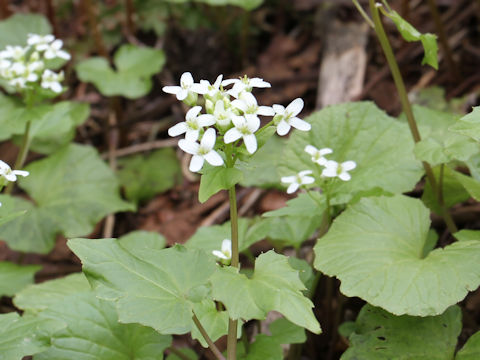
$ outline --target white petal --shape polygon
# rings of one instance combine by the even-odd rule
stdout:
[[[27,171],[19,170],[15,170],[12,172],[16,175],[19,175],[25,177],[29,175],[29,172]]]
[[[242,100],[236,99],[231,102],[231,105],[236,108],[239,109],[244,112],[247,110],[247,106],[246,102]]]
[[[188,95],[188,90],[181,88],[180,89],[176,94],[176,96],[177,100],[182,101],[186,99]]]
[[[63,89],[60,83],[56,82],[52,82],[51,84],[50,82],[50,88],[56,93],[60,93],[62,90]]]
[[[181,84],[185,84],[185,85],[189,86],[193,85],[194,81],[192,74],[189,72],[185,72],[181,75],[180,82]]]
[[[299,186],[299,184],[297,183],[293,183],[289,185],[286,192],[288,193],[286,194],[290,194],[293,193],[298,190]]]
[[[341,164],[343,170],[348,171],[353,169],[356,168],[356,163],[353,161],[346,161]]]
[[[349,174],[345,171],[343,172],[339,175],[338,176],[341,180],[345,181],[349,181],[351,179],[351,175]]]
[[[296,117],[294,117],[289,120],[290,125],[299,130],[304,131],[308,131],[311,129],[311,125],[307,122]]]
[[[224,239],[222,242],[221,248],[222,252],[226,252],[231,253],[232,249],[232,243],[230,239]]]
[[[6,163],[4,161],[0,160],[0,171],[3,170],[9,170],[10,168],[10,166]]]
[[[234,115],[233,117],[232,115],[232,121],[235,127],[237,128],[244,127],[247,123],[247,121],[245,117],[243,116]]]
[[[198,140],[200,131],[197,128],[196,130],[194,129],[187,128],[185,135],[185,139],[188,141],[192,142],[196,142]]]
[[[188,111],[186,115],[186,119],[191,121],[191,120],[195,119],[201,110],[203,108],[200,106],[195,106]]]
[[[281,182],[286,183],[292,183],[296,181],[296,176],[286,176],[281,178]]]
[[[216,133],[214,129],[212,128],[210,128],[206,130],[201,140],[201,146],[205,148],[212,149],[213,149],[216,139]]]
[[[246,146],[247,150],[250,154],[253,154],[257,149],[257,141],[255,135],[251,134],[249,135],[247,135],[243,136],[244,142]]]
[[[292,116],[295,116],[299,114],[302,110],[304,106],[304,101],[300,98],[298,98],[294,100],[287,106],[286,111],[287,112]]]
[[[205,160],[210,164],[214,166],[220,166],[224,164],[224,162],[222,158],[216,151],[212,150],[211,151],[204,155]]]
[[[216,121],[214,116],[210,114],[202,114],[197,117],[197,119],[198,125],[204,127],[209,126],[215,124]]]
[[[176,94],[180,92],[181,88],[182,87],[176,86],[164,86],[162,89],[163,91],[167,93],[176,95]]]
[[[184,151],[190,154],[195,155],[197,154],[200,146],[198,143],[186,140],[187,139],[182,139],[178,142],[178,146]]]
[[[207,81],[207,84],[203,83],[197,84],[192,84],[190,88],[190,90],[198,94],[206,94],[208,91],[209,84]]]
[[[289,131],[291,127],[286,121],[282,120],[281,120],[279,124],[277,126],[277,133],[279,136],[283,136],[287,134]]]
[[[303,176],[312,174],[314,172],[311,170],[303,170],[305,171],[301,171],[297,174],[301,177],[303,177]]]
[[[222,259],[228,260],[229,258],[222,252],[218,250],[213,250],[212,253],[214,255],[217,257],[218,257]]]
[[[257,114],[265,116],[274,116],[275,114],[275,112],[273,108],[268,106],[259,106],[257,110]]]
[[[197,172],[202,168],[204,163],[204,159],[202,156],[198,155],[194,155],[191,160],[190,162],[189,169],[192,172]]]
[[[182,134],[186,132],[187,131],[187,127],[186,122],[180,122],[173,126],[168,129],[168,135],[172,137],[174,137]]]
[[[302,184],[310,184],[314,183],[315,179],[314,178],[309,176],[304,176],[306,177],[302,178]]]
[[[215,104],[214,113],[223,113],[225,110],[225,108],[223,100],[217,100],[217,102]]]
[[[11,173],[3,174],[3,175],[8,181],[13,182],[17,180],[16,176],[13,172],[9,172]]]
[[[226,144],[231,143],[241,138],[242,136],[242,134],[236,128],[232,128],[226,132],[224,136],[224,141]]]
[[[222,86],[227,86],[238,82],[242,80],[239,79],[226,79],[221,82]]]
[[[249,80],[249,82],[250,86],[254,87],[263,88],[267,88],[271,87],[271,84],[267,82],[260,78],[253,78]]]
[[[219,88],[222,83],[223,76],[221,73],[216,79],[213,85],[214,88],[217,89]]]
[[[249,92],[245,92],[241,94],[240,98],[249,106],[258,106],[257,100],[253,94]]]
[[[284,115],[285,111],[285,107],[281,105],[277,104],[274,104],[272,107],[276,114],[283,115]]]
[[[252,133],[256,131],[257,131],[260,126],[260,120],[256,115],[252,114],[246,114],[245,117],[246,123],[249,130]]]
[[[329,148],[323,148],[319,150],[320,155],[323,155],[321,156],[333,153],[333,150]]]
[[[307,145],[304,150],[304,151],[313,156],[314,155],[315,155],[318,150],[318,149],[311,145]]]

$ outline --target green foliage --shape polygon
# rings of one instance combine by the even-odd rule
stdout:
[[[19,265],[9,262],[0,262],[0,296],[12,296],[21,290],[29,284],[33,283],[34,279],[34,274],[42,268],[38,265]]]
[[[204,3],[213,6],[219,6],[232,5],[240,7],[246,10],[252,10],[256,8],[262,4],[264,0],[194,0],[195,2]],[[167,0],[168,2],[173,3],[184,3],[190,0]]]
[[[99,157],[95,150],[90,147],[71,144],[61,149],[47,158],[31,163],[25,168],[30,172],[30,176],[20,180],[20,186],[36,201],[36,206],[29,202],[20,198],[14,198],[7,195],[0,195],[0,201],[3,205],[0,209],[0,217],[18,211],[27,210],[26,214],[3,224],[0,228],[0,238],[6,241],[11,248],[18,251],[45,253],[52,249],[55,239],[55,234],[62,233],[68,237],[85,235],[91,232],[95,224],[106,215],[115,211],[132,210],[132,206],[119,198],[117,181],[111,170]]]
[[[455,350],[457,338],[461,330],[461,309],[457,306],[452,306],[441,315],[427,317],[395,316],[381,309],[368,304],[363,307],[358,316],[354,328],[354,332],[349,336],[350,348],[342,355],[341,360],[348,360],[365,359],[374,360],[395,359],[399,358],[406,359],[417,359],[448,360],[452,359]]]
[[[137,203],[151,199],[156,195],[171,188],[178,182],[181,175],[180,165],[173,149],[167,148],[158,150],[148,155],[136,155],[121,159],[118,162],[121,168],[118,172],[121,185],[125,188],[125,194],[128,199]]]
[[[480,142],[480,106],[473,108],[472,112],[464,116],[449,128],[450,130],[463,135],[470,137],[476,141],[476,142]]]
[[[479,358],[480,356],[480,332],[477,332],[471,336],[466,343],[462,348],[457,354],[455,358],[455,360],[475,360]]]
[[[20,360],[25,356],[33,355],[44,350],[49,346],[50,338],[50,334],[64,327],[64,324],[55,320],[41,318],[25,315],[21,317],[16,313],[0,314],[0,360]]]
[[[417,30],[409,23],[404,19],[396,11],[391,10],[387,12],[386,11],[382,12],[391,19],[404,39],[409,42],[413,42],[420,41],[424,49],[424,57],[422,61],[422,65],[426,63],[438,71],[438,47],[436,39],[436,35],[428,33],[422,34]]]
[[[428,316],[441,314],[445,309],[463,299],[469,291],[474,290],[480,285],[480,243],[476,241],[457,242],[440,249],[433,250],[424,257],[430,222],[429,212],[419,200],[398,195],[393,197],[364,198],[358,203],[350,207],[335,220],[329,232],[323,237],[319,239],[314,249],[316,254],[315,267],[326,274],[341,279],[341,292],[348,296],[358,296],[375,306],[379,306],[396,315]]]
[[[280,169],[281,175],[290,175],[306,169],[314,169],[315,164],[311,161],[311,157],[304,151],[305,145],[310,144],[320,149],[327,147],[333,149],[333,153],[327,157],[339,161],[353,160],[357,163],[357,167],[351,171],[352,179],[347,182],[337,180],[331,184],[330,191],[332,199],[332,205],[349,202],[358,193],[380,189],[386,192],[395,193],[400,193],[411,190],[420,178],[423,172],[420,163],[413,156],[413,142],[407,125],[394,120],[376,107],[373,103],[365,102],[359,102],[332,106],[315,113],[306,119],[313,126],[310,132],[295,132],[290,137],[283,155],[284,166]]]
[[[4,49],[8,45],[16,45],[25,46],[27,43],[27,37],[30,33],[42,35],[50,34],[52,31],[51,27],[48,21],[44,16],[37,14],[22,14],[18,13],[11,16],[7,19],[0,22],[0,49]]]
[[[228,168],[220,166],[221,167],[210,167],[204,171],[203,175],[201,176],[199,192],[198,194],[200,203],[203,203],[208,200],[211,196],[215,194],[221,190],[227,190],[236,184],[243,180],[243,173],[239,170],[235,168]]]
[[[107,60],[101,57],[92,57],[77,64],[76,69],[78,77],[83,81],[93,83],[104,96],[123,96],[131,99],[135,99],[146,95],[150,90],[152,85],[151,76],[160,71],[165,63],[165,56],[163,51],[145,47],[139,47],[128,44],[121,46],[114,56],[113,61],[116,69],[111,68]]]
[[[166,247],[166,241],[164,236],[156,232],[145,231],[141,230],[136,230],[138,231],[133,231],[119,238],[118,240],[122,247],[133,253],[137,250],[152,249],[160,250]]]
[[[291,344],[302,343],[306,341],[305,329],[294,324],[284,318],[279,318],[273,322],[268,326],[273,338],[279,343],[282,344]]]
[[[306,288],[299,278],[298,272],[289,265],[286,257],[270,251],[261,255],[256,259],[254,272],[251,278],[239,273],[237,269],[230,267],[219,268],[211,278],[214,298],[224,303],[231,318],[236,319],[242,319],[246,321],[253,319],[264,319],[269,311],[275,310],[281,313],[290,321],[315,333],[320,333],[320,327],[311,310],[313,303],[300,292]]]
[[[180,245],[170,248],[161,250],[155,249],[136,249],[134,254],[124,247],[119,241],[112,239],[93,240],[87,239],[70,239],[68,245],[72,250],[82,261],[83,269],[99,298],[110,300],[115,302],[120,321],[124,323],[138,323],[152,327],[161,333],[168,334],[182,334],[191,331],[193,327],[192,312],[194,303],[199,301],[197,294],[208,292],[206,285],[210,277],[216,269],[215,261],[202,251],[187,249]]]

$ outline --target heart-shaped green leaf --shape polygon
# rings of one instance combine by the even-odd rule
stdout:
[[[451,360],[455,350],[458,336],[461,330],[461,309],[457,306],[453,306],[446,310],[442,315],[425,317],[395,316],[381,309],[368,304],[363,307],[358,316],[354,328],[354,332],[349,335],[350,347],[342,356],[340,360],[349,360],[366,359],[373,360],[396,359],[409,359]]]
[[[199,192],[198,194],[199,200],[202,203],[208,200],[211,196],[215,194],[221,190],[227,190],[238,183],[243,179],[243,173],[239,170],[235,168],[228,168],[220,166],[221,167],[209,167],[208,170],[205,170],[201,177]]]
[[[81,81],[93,83],[104,96],[122,96],[132,99],[138,98],[147,94],[150,90],[152,85],[151,76],[160,71],[165,63],[165,56],[162,50],[145,47],[140,47],[129,44],[121,46],[114,56],[114,60],[115,70],[111,68],[107,60],[101,57],[96,57],[90,58],[79,63],[76,67],[77,74]]]
[[[470,137],[476,141],[476,142],[480,142],[480,106],[478,106],[473,108],[472,112],[464,116],[455,123],[449,128],[450,130],[463,135]]]
[[[133,210],[133,206],[119,199],[117,180],[111,170],[99,157],[95,150],[91,147],[72,144],[46,158],[32,163],[25,168],[31,173],[28,177],[19,180],[20,186],[35,200],[37,207],[22,199],[1,195],[0,218],[7,214],[26,209],[27,213],[0,226],[0,238],[6,241],[11,248],[20,251],[46,253],[54,246],[55,234],[61,233],[68,237],[85,235],[91,232],[95,224],[107,214],[123,210]]]
[[[251,319],[264,319],[268,312],[274,310],[280,312],[290,321],[315,333],[320,333],[320,327],[311,309],[313,305],[311,301],[301,294],[305,287],[299,278],[298,272],[289,265],[287,257],[277,254],[272,250],[261,255],[256,259],[254,272],[251,278],[239,273],[237,268],[229,267],[219,268],[211,278],[213,294],[214,298],[224,303],[231,318],[236,319],[242,319],[247,321]]]
[[[400,123],[387,115],[372,103],[366,102],[359,102],[332,106],[315,113],[305,119],[313,126],[310,132],[294,132],[289,139],[283,157],[284,166],[280,169],[282,174],[286,176],[308,169],[315,170],[317,165],[311,161],[311,156],[304,151],[306,145],[310,144],[319,149],[328,147],[334,150],[332,154],[326,155],[329,159],[341,162],[349,160],[355,161],[357,165],[350,173],[352,177],[350,181],[344,181],[337,179],[330,185],[331,189],[332,204],[347,203],[359,192],[382,189],[386,192],[395,193],[400,193],[411,190],[419,180],[423,172],[420,162],[415,159],[413,153],[413,143],[407,125]]]
[[[208,284],[208,280],[216,268],[215,261],[202,251],[187,249],[180,245],[170,248],[161,250],[153,249],[136,249],[134,253],[123,247],[121,243],[114,239],[91,240],[87,239],[70,239],[68,245],[72,250],[82,261],[84,271],[99,297],[115,301],[120,321],[126,323],[138,323],[152,327],[161,333],[170,334],[181,334],[191,331],[193,326],[192,317],[192,312],[194,301],[190,298],[195,290]]]
[[[6,295],[7,296],[12,296],[21,290],[29,284],[33,283],[34,279],[34,274],[42,268],[38,265],[19,265],[9,262],[0,262],[0,296]]]
[[[340,290],[347,296],[357,296],[396,315],[428,316],[441,314],[450,306],[462,300],[470,290],[474,290],[480,285],[480,241],[462,241],[432,251],[424,258],[424,249],[427,241],[430,222],[428,209],[418,200],[398,195],[393,197],[364,198],[358,203],[351,206],[334,221],[330,230],[325,236],[319,239],[314,249],[316,256],[314,266],[319,270],[330,276],[336,276],[341,282]]]

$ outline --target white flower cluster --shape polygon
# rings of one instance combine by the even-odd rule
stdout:
[[[63,45],[62,40],[56,38],[52,35],[47,35],[43,36],[35,34],[28,34],[27,46],[23,47],[19,46],[6,46],[5,50],[0,51],[0,78],[19,91],[32,88],[39,85],[45,89],[49,89],[55,93],[60,93],[63,89],[61,82],[64,78],[63,72],[56,73],[47,68],[47,61],[59,58],[66,60],[70,60],[70,55],[65,51],[61,49]]]
[[[350,160],[340,163],[333,160],[329,160],[325,158],[325,155],[333,153],[333,150],[329,148],[318,149],[311,145],[307,145],[304,150],[310,155],[313,162],[324,167],[320,176],[323,178],[333,178],[337,177],[344,181],[350,181],[351,175],[347,172],[356,168],[356,163]],[[291,176],[282,177],[281,180],[284,183],[290,184],[287,189],[287,193],[290,194],[298,190],[300,186],[315,183],[315,178],[310,175],[314,172],[311,170],[304,170],[295,175]]]
[[[222,137],[225,144],[235,143],[241,139],[249,154],[254,154],[258,147],[255,133],[260,129],[260,116],[273,116],[271,124],[275,125],[278,135],[286,135],[292,127],[300,130],[307,131],[311,128],[310,124],[298,118],[297,115],[302,111],[304,104],[302,99],[298,98],[293,101],[286,108],[282,105],[264,106],[259,105],[255,97],[251,92],[253,88],[266,88],[271,87],[270,83],[258,78],[223,79],[223,75],[219,75],[213,85],[205,79],[196,84],[190,72],[186,72],[181,75],[180,86],[166,86],[162,88],[164,92],[176,95],[177,99],[193,106],[187,113],[185,121],[179,123],[170,128],[168,132],[171,137],[185,134],[185,138],[179,141],[179,147],[186,152],[193,155],[189,169],[195,173],[202,168],[205,161],[214,166],[220,166],[224,164],[224,160],[215,149],[217,133]],[[205,102],[205,114],[201,114],[202,106],[197,105],[198,95],[203,95]],[[232,86],[228,89],[223,87]]]

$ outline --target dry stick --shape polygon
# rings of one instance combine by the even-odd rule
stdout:
[[[127,31],[132,37],[135,32],[135,24],[133,19],[134,11],[134,7],[133,0],[125,0],[126,16]]]
[[[406,115],[411,133],[415,143],[418,143],[421,139],[413,113],[411,105],[409,101],[404,82],[389,41],[380,18],[379,11],[375,3],[375,0],[369,0],[370,8],[375,28],[374,28],[390,68],[395,85],[399,94],[403,110]],[[440,198],[438,201],[442,210],[442,216],[450,232],[455,233],[457,228],[451,216],[446,209],[444,202],[443,203]],[[422,162],[425,171],[434,193],[438,193],[437,183],[431,167],[427,162]]]
[[[206,341],[210,349],[215,356],[218,360],[225,360],[225,358],[214,343],[213,342],[201,324],[199,320],[194,313],[192,318],[199,331]]]
[[[443,51],[445,55],[446,60],[450,76],[452,80],[459,76],[459,72],[458,67],[453,57],[452,51],[449,45],[444,26],[440,17],[437,6],[434,0],[427,0],[432,15],[434,20],[435,25]]]

